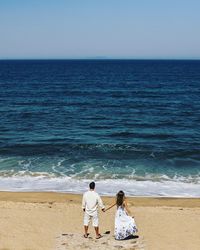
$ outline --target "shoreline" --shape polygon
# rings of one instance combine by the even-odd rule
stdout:
[[[71,193],[57,192],[30,192],[24,191],[26,192],[4,191],[0,191],[0,201],[12,201],[16,202],[37,203],[45,203],[52,202],[65,203],[68,199],[73,199],[73,201],[80,202],[82,198],[82,194]],[[136,206],[160,206],[181,207],[200,207],[200,198],[194,197],[163,197],[151,196],[153,197],[145,196],[127,196],[127,198],[130,204]],[[101,195],[101,196],[103,200],[110,205],[113,201],[115,198],[115,196],[108,195]]]
[[[96,181],[98,193],[102,195],[109,196],[115,195],[119,190],[123,190],[126,186],[126,195],[130,196],[143,197],[161,197],[190,198],[200,198],[200,184],[198,179],[196,183],[189,183],[181,181],[174,181],[170,180],[160,181],[147,180],[143,181],[120,179],[106,179]],[[66,176],[64,177],[59,177],[51,178],[39,175],[38,177],[28,176],[2,177],[0,177],[0,190],[4,191],[13,192],[54,192],[69,193],[80,194],[84,192],[88,186],[90,179],[82,179],[80,180],[71,178]]]

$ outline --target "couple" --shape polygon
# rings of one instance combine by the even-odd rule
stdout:
[[[95,184],[96,183],[92,182],[89,185],[89,191],[85,192],[83,196],[82,204],[82,208],[85,213],[84,214],[84,232],[85,230],[84,237],[87,238],[88,236],[88,228],[90,220],[92,219],[92,220],[96,235],[96,239],[98,239],[102,237],[100,233],[99,234],[98,212],[98,206],[100,206],[103,212],[105,212],[115,206],[117,207],[117,209],[115,217],[115,230],[114,234],[116,240],[121,240],[125,239],[134,234],[137,232],[137,228],[134,220],[130,215],[129,217],[130,212],[127,206],[127,201],[126,203],[125,195],[123,191],[119,191],[116,196],[116,200],[115,203],[106,209],[105,208],[101,199],[99,195],[95,191]]]

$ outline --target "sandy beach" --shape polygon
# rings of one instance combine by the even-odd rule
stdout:
[[[23,193],[1,192],[0,195],[0,250],[48,250],[55,249],[59,250],[84,249],[132,249],[167,250],[171,249],[176,250],[199,250],[200,244],[200,199],[153,198],[128,198],[130,209],[134,215],[139,229],[138,238],[122,241],[115,241],[113,235],[114,219],[115,209],[109,211],[105,213],[100,213],[100,230],[104,237],[97,241],[94,236],[94,230],[90,226],[90,235],[88,239],[83,239],[82,226],[83,214],[81,210],[81,196],[72,194],[50,193]],[[108,207],[113,201],[114,197],[103,197],[104,202]],[[108,230],[111,234],[103,234]]]

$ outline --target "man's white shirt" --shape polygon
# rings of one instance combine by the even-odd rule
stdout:
[[[90,191],[85,192],[83,196],[82,203],[82,208],[86,210],[85,211],[88,215],[93,216],[97,213],[98,207],[99,206],[100,206],[102,210],[103,209],[105,208],[103,204],[102,200],[99,195],[99,194],[94,191],[88,190]]]

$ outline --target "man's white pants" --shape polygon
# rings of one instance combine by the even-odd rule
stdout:
[[[84,218],[84,226],[88,226],[91,220],[92,220],[92,223],[94,227],[98,227],[99,223],[98,217],[98,213],[96,212],[91,215],[90,215],[86,212],[85,211]]]

